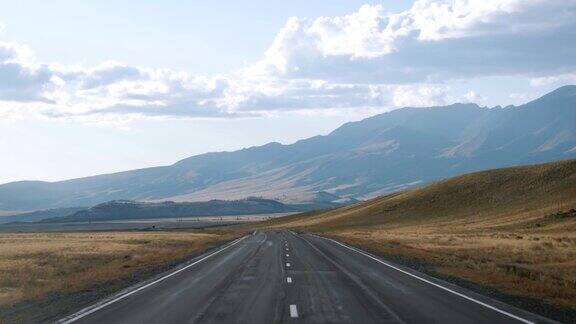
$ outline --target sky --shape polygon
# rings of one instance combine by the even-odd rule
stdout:
[[[576,84],[576,0],[467,0],[367,1],[344,0],[290,1],[138,1],[0,0],[0,183],[23,180],[53,181],[172,163],[189,156],[214,151],[233,150],[274,141],[288,144],[310,136],[327,133],[344,123],[403,107],[427,107],[470,101],[485,107],[519,105],[566,84]]]

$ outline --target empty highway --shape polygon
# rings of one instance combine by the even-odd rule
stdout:
[[[308,234],[300,234],[288,231],[258,231],[199,257],[171,272],[132,288],[61,320],[62,323],[312,323],[539,323],[548,321],[530,313],[502,304],[381,259],[336,241]]]

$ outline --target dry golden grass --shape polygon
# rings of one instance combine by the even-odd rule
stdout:
[[[19,234],[0,234],[0,306],[7,307],[19,302],[41,298],[52,292],[75,292],[97,284],[128,277],[138,271],[149,269],[177,260],[181,260],[187,256],[204,250],[221,242],[232,238],[234,234],[224,234],[216,232],[94,232],[92,233],[41,233]]]
[[[550,232],[543,228],[539,230],[523,230],[511,231],[501,230],[451,231],[440,227],[433,229],[406,228],[391,230],[376,230],[371,228],[333,231],[326,233],[350,244],[364,247],[369,250],[410,257],[435,266],[436,270],[446,274],[497,287],[509,293],[536,298],[543,298],[553,304],[569,306],[576,306],[576,231],[558,231]],[[569,220],[563,223],[568,227],[575,228],[576,220]]]
[[[518,222],[522,222],[561,210],[566,210],[576,205],[576,159],[530,166],[499,169],[468,174],[437,182],[422,188],[381,197],[359,204],[316,214],[312,218],[305,214],[286,217],[273,222],[282,226],[306,227],[327,229],[332,227],[336,229],[348,226],[386,226],[391,228],[416,225],[433,226],[438,223],[450,223],[455,226],[465,226],[496,227],[508,224],[515,226]]]
[[[543,299],[555,304],[576,307],[576,212],[566,212],[576,207],[576,159],[538,165],[500,169],[469,174],[444,180],[425,187],[378,198],[356,205],[325,212],[291,216],[264,223],[264,227],[285,227],[320,233],[375,251],[417,259],[435,267],[436,271],[496,287],[509,293]]]

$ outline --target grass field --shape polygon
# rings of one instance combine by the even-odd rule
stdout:
[[[469,174],[441,181],[422,188],[382,197],[351,206],[334,210],[287,217],[266,223],[265,227],[284,227],[321,233],[382,254],[399,256],[431,265],[437,272],[494,287],[509,294],[540,299],[555,305],[576,308],[576,210],[576,159],[539,165],[501,169]]]
[[[196,232],[107,232],[0,234],[0,308],[8,308],[19,302],[41,299],[51,293],[73,293],[95,285],[129,277],[139,271],[150,269],[185,258],[234,237],[232,233],[227,234],[215,231]]]

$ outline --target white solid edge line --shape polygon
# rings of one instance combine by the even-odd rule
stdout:
[[[347,248],[372,259],[380,263],[405,274],[427,283],[444,290],[478,304],[515,319],[528,324],[535,324],[535,322],[530,321],[505,311],[468,296],[433,282],[413,274],[388,263],[377,258],[365,252],[353,247],[344,244],[332,239],[319,236],[318,237],[329,240],[337,244]]]
[[[291,277],[287,277],[287,283],[292,283],[292,278]]]
[[[156,280],[138,288],[121,295],[115,298],[95,307],[93,305],[85,308],[76,313],[62,319],[55,323],[66,324],[74,322],[103,308],[104,308],[133,294],[149,287],[189,268],[221,252],[235,245],[249,236],[244,236],[214,252],[198,260],[164,276]]]
[[[291,305],[290,306],[290,316],[293,318],[297,318],[298,316],[297,306],[293,304]]]

